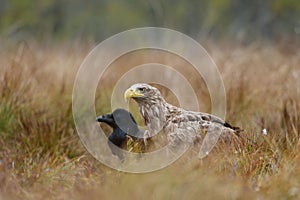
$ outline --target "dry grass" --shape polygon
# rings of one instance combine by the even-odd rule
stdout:
[[[234,124],[244,128],[247,139],[237,146],[229,147],[219,145],[210,156],[201,161],[196,158],[197,149],[192,150],[171,166],[156,172],[138,175],[122,173],[108,168],[89,156],[81,144],[77,136],[72,117],[71,102],[72,88],[76,72],[86,54],[91,50],[92,46],[83,44],[41,46],[30,44],[20,44],[13,46],[5,46],[0,55],[0,169],[0,199],[7,199],[122,199],[230,199],[300,199],[299,133],[300,127],[300,68],[299,51],[297,47],[280,45],[254,44],[246,46],[208,42],[206,46],[219,67],[225,83],[227,94],[227,119]],[[108,81],[117,80],[119,74],[111,76],[108,70],[103,83],[106,90],[97,97],[97,112],[101,114],[110,111],[109,98],[112,83]],[[195,78],[191,77],[193,86],[198,89],[200,98],[208,105],[209,100],[205,86]],[[126,59],[131,62],[126,63],[120,59],[121,64],[129,67],[133,59]],[[264,128],[268,131],[267,135],[261,134]],[[210,105],[205,106],[204,111],[208,110]],[[164,95],[168,96],[168,91],[164,91]],[[170,95],[170,101],[174,101]]]

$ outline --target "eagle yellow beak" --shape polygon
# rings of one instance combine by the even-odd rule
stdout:
[[[141,93],[136,92],[131,88],[130,88],[126,90],[124,94],[124,99],[127,100],[129,98],[131,98],[143,96]]]

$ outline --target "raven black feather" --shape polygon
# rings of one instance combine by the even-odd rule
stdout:
[[[110,126],[113,130],[110,134],[108,138],[108,144],[113,154],[117,156],[122,160],[124,159],[123,155],[119,152],[121,151],[116,151],[115,146],[127,150],[127,144],[129,139],[133,142],[140,142],[144,140],[140,139],[143,137],[143,131],[139,129],[135,120],[131,114],[131,113],[126,110],[122,109],[116,109],[113,113],[109,114],[102,115],[96,118],[98,122],[103,122]]]

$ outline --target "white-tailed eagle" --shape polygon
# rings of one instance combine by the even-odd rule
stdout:
[[[172,105],[165,101],[158,89],[145,83],[139,83],[133,85],[125,91],[124,95],[125,99],[132,98],[137,102],[147,130],[145,131],[146,137],[153,136],[162,130],[167,136],[169,142],[174,148],[181,143],[188,143],[192,144],[196,139],[201,139],[203,142],[200,150],[199,157],[204,158],[217,142],[220,136],[223,138],[230,138],[237,135],[240,131],[240,129],[232,126],[220,118],[210,114],[200,112],[188,111]],[[205,137],[202,136],[204,132]]]

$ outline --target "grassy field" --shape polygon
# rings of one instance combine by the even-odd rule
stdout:
[[[0,199],[168,199],[300,199],[300,145],[299,141],[300,121],[300,56],[299,47],[289,43],[272,45],[267,43],[244,45],[208,42],[204,45],[218,66],[224,81],[227,95],[227,120],[236,126],[242,127],[245,131],[246,140],[241,143],[230,146],[220,145],[204,160],[200,160],[194,155],[199,149],[193,149],[172,165],[160,171],[144,174],[129,174],[116,171],[105,166],[90,156],[82,145],[77,135],[72,116],[72,90],[76,73],[83,59],[94,45],[75,42],[71,44],[55,45],[40,45],[23,43],[12,45],[2,45],[0,55]],[[104,77],[101,92],[96,97],[97,114],[103,114],[110,111],[109,96],[113,85],[111,81],[117,79],[123,69],[112,74],[108,71]],[[209,97],[204,84],[190,76],[192,84],[198,91],[198,97],[203,103],[203,111],[209,110]],[[119,64],[128,66],[134,64],[120,59]],[[262,134],[263,128],[267,131],[266,135]],[[163,95],[168,96],[168,91],[164,91]],[[136,60],[132,56],[131,62]]]

